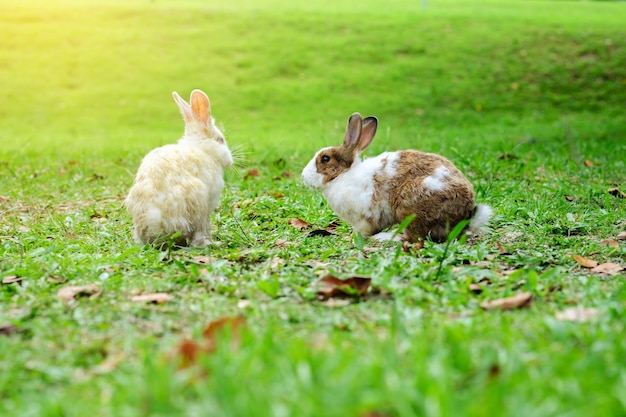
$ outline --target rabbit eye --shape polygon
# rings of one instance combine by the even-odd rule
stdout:
[[[331,158],[327,155],[323,155],[321,158],[321,162],[324,163],[325,163],[329,162]]]

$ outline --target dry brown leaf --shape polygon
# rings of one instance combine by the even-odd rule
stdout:
[[[555,316],[557,320],[563,321],[584,322],[589,321],[593,319],[597,316],[597,311],[595,308],[573,307],[572,308],[568,308],[562,311],[556,312]]]
[[[330,232],[332,232],[338,227],[340,223],[338,220],[335,220],[328,224],[328,226],[324,229]]]
[[[278,192],[272,192],[268,194],[275,198],[280,199],[280,198],[284,198],[286,196],[282,193]]]
[[[131,297],[131,301],[136,302],[141,302],[158,304],[162,304],[167,302],[171,300],[172,296],[166,293],[152,293],[148,294],[144,294]]]
[[[301,219],[297,218],[293,218],[289,220],[289,225],[290,225],[300,230],[311,227],[311,224]]]
[[[54,284],[58,284],[66,282],[67,280],[66,278],[55,276],[49,276],[47,279],[47,281]]]
[[[352,302],[350,299],[346,298],[330,298],[325,300],[320,303],[321,304],[327,307],[343,307],[351,304]]]
[[[406,253],[410,253],[413,251],[417,252],[418,251],[423,248],[424,244],[424,241],[420,240],[414,243],[412,243],[407,241],[403,241],[402,246],[402,250]]]
[[[366,294],[371,284],[371,278],[359,277],[353,277],[342,280],[332,275],[326,275],[315,283],[318,287],[317,293],[321,300],[335,297],[359,297]]]
[[[621,198],[626,198],[626,193],[622,191],[617,188],[611,188],[607,190],[608,193],[616,197]]]
[[[203,340],[199,342],[187,339],[183,340],[178,346],[176,350],[176,356],[180,359],[179,367],[185,368],[195,364],[200,354],[210,354],[214,352],[218,345],[218,337],[226,331],[230,331],[232,337],[231,342],[231,348],[235,349],[239,346],[240,340],[240,328],[246,324],[246,319],[242,317],[223,317],[212,322],[203,330]]]
[[[199,353],[203,350],[200,344],[192,340],[185,339],[178,345],[177,350],[177,355],[180,359],[180,367],[185,368],[193,365],[196,361]]]
[[[622,231],[624,232],[620,232],[616,237],[617,240],[626,240],[626,231]]]
[[[192,261],[199,264],[210,264],[216,261],[216,258],[214,258],[206,256],[194,256],[193,258],[192,256]]]
[[[498,241],[497,240],[497,245],[499,253],[502,255],[511,255],[511,253],[504,248],[502,244]]]
[[[479,294],[483,292],[483,287],[475,283],[470,283],[469,288],[470,291],[475,294]]]
[[[0,324],[0,336],[9,336],[14,334],[19,333],[20,330],[15,326],[12,324]]]
[[[528,292],[522,292],[513,296],[499,299],[491,300],[486,301],[480,304],[480,307],[486,310],[510,310],[520,308],[524,308],[529,306],[531,302],[533,297],[532,293]]]
[[[281,258],[275,257],[270,260],[270,268],[273,270],[277,270],[279,267],[284,265],[285,264],[285,260]]]
[[[281,247],[285,247],[292,246],[293,244],[293,243],[283,239],[277,239],[274,243],[275,246]]]
[[[205,342],[204,348],[207,353],[211,353],[216,349],[219,335],[225,332],[230,332],[232,337],[232,342],[231,347],[235,349],[238,345],[240,340],[240,328],[248,323],[245,318],[240,316],[236,316],[234,317],[223,317],[212,322],[207,326],[203,332],[203,335]]]
[[[584,267],[589,268],[593,268],[597,266],[598,266],[598,262],[595,261],[587,258],[585,258],[579,255],[575,255],[574,258],[577,263]]]
[[[57,294],[60,299],[65,302],[70,302],[74,300],[78,297],[86,296],[90,297],[99,295],[100,291],[99,287],[95,284],[88,284],[90,285],[76,286],[70,286],[64,287],[59,290]]]
[[[575,200],[575,198],[574,197],[569,195],[566,195],[564,196],[567,201],[571,202]]]
[[[619,249],[619,244],[616,240],[610,239],[604,239],[599,242],[600,247],[601,246],[608,246],[617,249]]]
[[[593,167],[594,165],[594,163],[593,162],[589,160],[586,160],[583,162],[584,166],[589,167]]]
[[[315,229],[308,233],[309,238],[310,237],[315,236],[327,236],[334,235],[334,233],[333,232],[326,229]]]
[[[21,282],[24,278],[24,277],[13,275],[9,275],[2,278],[2,284],[10,284],[17,283]]]
[[[612,263],[603,263],[591,269],[591,272],[601,274],[612,276],[616,275],[625,269],[625,267],[618,264]]]
[[[244,180],[248,180],[250,178],[254,178],[259,177],[259,172],[256,168],[252,168],[254,169],[251,169],[245,174],[243,178]]]
[[[95,373],[100,374],[104,374],[109,373],[115,370],[120,362],[127,358],[125,353],[119,353],[112,355],[108,355],[106,359],[94,368]]]

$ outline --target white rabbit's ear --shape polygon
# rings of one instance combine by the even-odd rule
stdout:
[[[172,95],[180,110],[185,122],[188,123],[192,122],[194,119],[194,115],[192,110],[188,103],[183,100],[176,92],[172,92]]]
[[[363,151],[372,141],[376,133],[378,121],[376,117],[371,116],[367,117],[363,120],[362,131],[358,141],[358,150]]]
[[[348,121],[344,138],[343,145],[349,148],[355,147],[361,135],[362,125],[362,116],[357,112],[351,115]]]
[[[202,91],[197,89],[192,91],[190,98],[191,108],[193,112],[196,116],[203,124],[208,125],[211,119],[211,115],[210,102],[208,96]]]

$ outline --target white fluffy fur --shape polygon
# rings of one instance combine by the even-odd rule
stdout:
[[[476,206],[476,211],[470,222],[468,227],[471,232],[475,233],[479,233],[486,225],[493,214],[493,209],[488,205],[484,204],[480,204]]]
[[[302,177],[305,184],[314,189],[321,189],[323,185],[324,176],[317,172],[316,161],[317,156],[321,153],[331,148],[329,147],[319,150],[315,155],[304,168],[302,173]]]
[[[232,156],[223,139],[222,133],[215,127],[210,114],[203,125],[191,118],[188,108],[178,102],[186,122],[185,133],[178,143],[164,146],[153,150],[145,156],[139,168],[133,185],[125,201],[125,205],[134,221],[133,237],[137,243],[152,243],[170,235],[180,232],[184,240],[192,246],[203,247],[211,243],[210,228],[210,215],[218,205],[224,184],[223,177],[223,169],[233,164]]]
[[[433,174],[423,179],[422,184],[427,188],[434,192],[444,191],[447,185],[446,180],[451,174],[449,169],[444,166],[439,166],[434,172]]]
[[[353,226],[354,231],[370,236],[375,230],[368,217],[377,216],[381,213],[382,218],[388,219],[387,223],[392,223],[392,213],[387,199],[382,199],[378,205],[373,205],[372,199],[374,192],[374,175],[377,174],[392,177],[395,173],[395,165],[399,154],[392,152],[386,152],[375,157],[361,161],[359,157],[355,158],[352,167],[330,182],[323,184],[323,176],[317,173],[315,162],[317,155],[307,165],[303,171],[303,181],[312,188],[321,189],[322,193],[330,206],[338,216]],[[385,169],[381,168],[386,160]]]

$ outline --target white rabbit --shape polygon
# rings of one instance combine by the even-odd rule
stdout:
[[[175,244],[204,247],[212,243],[210,229],[210,215],[218,206],[222,190],[224,186],[223,170],[233,164],[232,156],[222,133],[215,125],[211,113],[210,103],[206,94],[200,90],[195,90],[191,93],[189,105],[176,92],[172,93],[185,121],[184,136],[175,144],[169,144],[153,150],[144,157],[139,168],[132,187],[124,203],[132,217],[134,225],[133,238],[138,243],[163,243],[173,235],[180,232],[180,237],[175,239]]]
[[[429,237],[435,242],[445,241],[451,230],[462,220],[471,219],[467,229],[476,233],[488,222],[493,210],[487,205],[475,205],[473,187],[461,172],[447,159],[439,155],[412,150],[386,152],[374,157],[361,160],[360,154],[372,141],[376,133],[378,121],[375,117],[362,118],[359,113],[353,113],[349,119],[342,146],[321,149],[306,166],[302,173],[303,182],[312,188],[321,190],[328,203],[338,216],[351,225],[355,231],[367,236],[378,233],[375,237],[381,240],[388,239],[393,233],[379,233],[389,226],[400,223],[412,214],[416,216],[399,239],[413,241]]]

